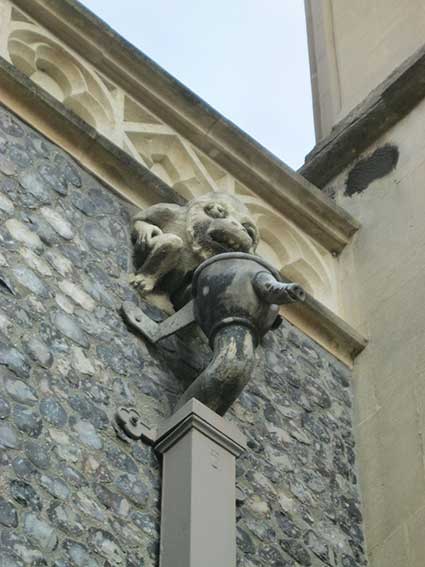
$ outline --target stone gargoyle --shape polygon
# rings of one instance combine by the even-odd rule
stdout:
[[[211,193],[195,198],[184,206],[163,203],[152,206],[136,214],[133,220],[134,267],[136,272],[130,276],[130,282],[139,292],[142,298],[169,313],[185,304],[191,297],[191,279],[196,268],[205,260],[218,254],[226,252],[237,252],[254,253],[259,239],[257,226],[245,205],[238,198],[222,193]]]
[[[157,204],[135,215],[133,227],[134,259],[135,272],[130,278],[143,299],[169,312],[178,311],[160,323],[154,322],[140,309],[131,302],[123,303],[123,315],[127,323],[153,343],[172,334],[196,321],[208,339],[214,356],[210,363],[187,388],[178,402],[178,407],[194,397],[218,413],[223,415],[238,396],[250,378],[256,361],[255,351],[263,335],[280,324],[279,305],[304,300],[304,291],[296,284],[282,282],[279,272],[254,253],[259,239],[257,226],[243,203],[234,196],[220,193],[213,193],[193,199],[185,206],[170,204]]]

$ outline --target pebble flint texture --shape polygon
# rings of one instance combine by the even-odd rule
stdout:
[[[154,318],[161,319],[161,313],[140,301],[128,283],[131,249],[128,219],[133,210],[63,153],[0,106],[0,565],[50,567],[157,567],[159,551],[160,496],[161,477],[159,460],[152,448],[139,442],[126,442],[118,438],[111,423],[118,406],[135,406],[148,424],[157,425],[171,415],[173,407],[190,380],[208,364],[211,353],[204,339],[193,329],[153,347],[128,331],[118,311],[124,300],[137,302]],[[248,441],[248,450],[237,462],[237,538],[239,567],[360,567],[365,565],[351,417],[350,373],[344,366],[291,326],[287,324],[264,339],[264,367],[257,369],[248,387],[226,416],[242,430]]]

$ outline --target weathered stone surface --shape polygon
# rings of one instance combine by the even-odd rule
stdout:
[[[30,269],[25,266],[18,266],[12,269],[12,273],[14,278],[17,283],[30,292],[41,297],[41,298],[46,299],[49,297],[49,290],[46,284]]]
[[[66,240],[72,240],[74,235],[73,230],[71,226],[67,220],[56,210],[48,207],[43,207],[39,210],[44,218],[60,236]]]
[[[24,404],[34,404],[37,400],[37,394],[33,388],[20,380],[7,378],[5,382],[5,387],[7,392],[10,396],[14,400]]]
[[[96,432],[95,428],[90,422],[86,421],[79,421],[73,426],[83,444],[88,446],[94,449],[101,449],[103,445],[102,441],[100,437]]]
[[[114,240],[111,235],[107,232],[97,223],[93,222],[90,222],[85,225],[84,234],[86,239],[91,246],[96,250],[100,252],[108,252],[114,249],[116,245]]]
[[[40,484],[53,496],[61,500],[65,500],[70,496],[70,491],[66,484],[59,478],[54,478],[50,476],[43,474],[40,478]]]
[[[56,502],[51,505],[48,511],[48,517],[52,524],[58,527],[62,531],[68,535],[75,537],[79,537],[84,533],[85,529],[82,517],[73,510],[67,505]]]
[[[0,524],[7,527],[11,527],[15,528],[18,524],[18,516],[15,507],[9,502],[0,497]]]
[[[201,335],[188,331],[183,339],[152,347],[128,331],[118,311],[123,300],[140,301],[128,284],[131,208],[79,167],[67,156],[0,108],[0,156],[6,155],[9,175],[0,174],[0,266],[17,294],[0,289],[0,465],[4,479],[0,516],[0,565],[72,567],[136,567],[158,565],[161,471],[159,460],[152,448],[139,442],[128,444],[116,437],[110,420],[119,405],[137,406],[152,426],[169,416],[186,380],[200,372],[211,354]],[[361,567],[365,565],[351,423],[350,371],[286,322],[275,334],[265,337],[265,360],[227,416],[247,434],[249,449],[237,462],[238,566],[243,567],[293,567],[304,564],[313,567]],[[151,316],[159,320],[164,316],[159,310],[145,306]]]
[[[10,414],[10,405],[7,401],[7,400],[0,398],[0,419],[4,419],[8,417]]]
[[[59,285],[59,287],[63,293],[72,299],[72,300],[83,308],[89,311],[93,311],[95,307],[95,303],[93,299],[83,290],[72,282],[71,281],[63,280]]]
[[[29,227],[17,219],[11,219],[6,221],[5,225],[9,232],[12,237],[16,240],[29,247],[38,250],[42,250],[43,246],[42,242],[37,234],[28,228]]]
[[[9,214],[12,214],[14,210],[14,206],[12,201],[5,195],[0,194],[0,211],[2,211]]]
[[[52,354],[46,344],[41,341],[38,337],[32,336],[26,344],[26,348],[29,355],[36,361],[41,365],[46,368],[52,367],[53,362],[53,358]]]
[[[40,416],[34,409],[24,406],[16,405],[14,409],[14,420],[16,425],[19,430],[25,433],[30,437],[39,437],[42,430],[42,421]]]
[[[11,490],[11,494],[14,500],[23,506],[28,507],[35,511],[42,511],[42,502],[40,497],[31,485],[26,482],[16,479],[11,481],[10,486]]]
[[[41,469],[47,469],[50,464],[50,460],[48,447],[42,444],[41,442],[30,441],[25,444],[25,449],[26,455],[31,462],[37,467]]]
[[[18,180],[22,187],[32,199],[25,201],[28,206],[33,207],[51,203],[51,198],[50,191],[41,177],[36,171],[30,170],[24,170],[19,176]]]
[[[24,520],[24,528],[29,538],[35,541],[43,551],[52,551],[56,547],[58,539],[54,527],[42,520],[36,515],[32,513],[26,513]]]
[[[40,411],[44,419],[52,425],[56,427],[64,427],[67,422],[67,414],[65,410],[58,400],[54,398],[44,398],[40,403]]]
[[[19,444],[18,438],[14,430],[8,425],[0,425],[0,449],[16,449]]]
[[[76,319],[71,316],[60,311],[57,311],[53,318],[53,322],[61,333],[74,342],[83,347],[87,348],[89,344],[84,332],[79,325]]]

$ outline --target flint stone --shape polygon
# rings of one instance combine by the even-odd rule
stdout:
[[[13,553],[6,550],[0,547],[0,567],[25,567],[24,563]]]
[[[41,214],[37,213],[30,213],[27,217],[33,229],[37,234],[43,243],[44,243],[51,247],[58,245],[63,241],[60,236],[44,218]]]
[[[66,412],[60,403],[56,399],[52,398],[44,398],[40,403],[40,411],[43,417],[51,424],[57,427],[63,427],[66,425],[68,417]]]
[[[89,344],[88,340],[84,332],[81,328],[77,322],[75,318],[61,311],[57,311],[54,316],[53,321],[56,326],[61,333],[68,338],[79,345],[84,348],[88,348]]]
[[[88,483],[83,475],[74,468],[68,465],[64,465],[62,469],[63,476],[65,480],[75,487],[80,488]]]
[[[13,429],[8,425],[0,425],[0,448],[6,449],[8,448],[12,449],[16,449],[19,445],[18,437]]]
[[[98,187],[93,187],[88,190],[88,194],[91,199],[95,202],[96,209],[100,215],[111,215],[116,213],[117,209],[116,205],[112,197],[104,190]]]
[[[44,218],[60,236],[66,240],[73,240],[74,234],[71,226],[65,218],[57,211],[51,208],[47,207],[41,207],[40,211]]]
[[[50,464],[50,458],[48,452],[48,448],[44,445],[39,442],[30,441],[25,444],[25,451],[27,456],[32,463],[37,467],[41,469],[47,469]]]
[[[18,266],[12,270],[14,277],[18,283],[31,292],[45,299],[47,299],[50,295],[48,287],[38,277],[32,270],[24,266]]]
[[[26,170],[19,175],[18,180],[23,189],[34,198],[36,204],[38,205],[49,204],[51,201],[51,194],[49,190],[41,176],[35,171],[31,170]]]
[[[64,295],[60,293],[56,293],[55,298],[55,300],[57,304],[62,310],[71,315],[74,313],[74,304],[69,298]]]
[[[39,550],[35,549],[31,541],[24,534],[16,533],[16,531],[8,530],[3,530],[1,537],[3,545],[10,549],[21,558],[26,566],[29,565],[33,566],[42,565],[43,555]]]
[[[81,177],[76,166],[73,164],[69,158],[62,155],[63,154],[56,153],[54,156],[54,162],[67,182],[78,188],[81,187],[82,183]]]
[[[99,252],[109,252],[115,249],[115,242],[110,235],[105,230],[100,227],[98,223],[90,222],[85,225],[84,230],[84,234],[87,241],[93,248]]]
[[[15,118],[13,118],[10,114],[5,112],[0,112],[0,130],[9,135],[15,137],[21,137],[24,135],[24,131],[22,127]]]
[[[0,156],[0,170],[4,175],[9,176],[15,175],[17,171],[17,168],[15,164],[10,159],[5,156],[1,155],[3,156]]]
[[[29,405],[33,404],[38,400],[37,395],[34,389],[20,380],[10,379],[6,379],[5,385],[7,393],[16,401],[25,404]]]
[[[64,276],[71,274],[73,268],[72,263],[69,259],[64,256],[56,249],[52,249],[47,252],[45,256],[46,258],[58,273]]]
[[[64,548],[69,558],[76,567],[99,567],[99,563],[92,558],[91,558],[86,546],[74,541],[66,540],[63,545]]]
[[[10,414],[10,406],[8,402],[2,398],[0,398],[0,419],[4,419],[8,417]]]
[[[42,503],[40,497],[31,485],[21,480],[13,479],[10,484],[11,490],[11,495],[14,500],[23,506],[31,508],[34,511],[42,511]]]
[[[82,212],[87,216],[96,216],[96,205],[94,201],[90,199],[87,195],[80,193],[72,192],[71,197],[71,201],[76,208]]]
[[[131,508],[127,499],[113,492],[104,486],[100,484],[96,484],[94,488],[95,493],[99,500],[106,508],[111,510],[116,514],[122,517],[127,517]]]
[[[46,276],[48,277],[52,276],[52,272],[48,264],[29,248],[22,248],[18,251],[22,257],[26,262],[30,268],[34,269],[39,272],[42,276]]]
[[[72,347],[72,365],[75,370],[80,373],[91,376],[95,374],[95,369],[92,364],[89,358],[86,357],[81,349],[77,347]]]
[[[135,525],[140,529],[153,538],[157,538],[159,534],[159,520],[144,512],[137,511],[132,514],[131,518]]]
[[[91,492],[89,495],[83,492],[84,491],[79,491],[75,497],[74,502],[84,515],[86,515],[92,518],[98,522],[105,524],[107,520],[107,515],[101,507],[97,502],[92,499]]]
[[[9,219],[5,224],[6,227],[13,239],[23,243],[30,248],[37,250],[43,250],[43,244],[39,236],[34,232],[28,228],[25,224],[20,221],[16,219]]]
[[[124,554],[122,550],[118,545],[114,537],[106,531],[101,529],[91,528],[89,531],[89,542],[91,546],[96,552],[105,557],[115,566],[124,564]]]
[[[35,438],[39,436],[42,430],[42,423],[40,415],[31,409],[24,406],[17,405],[14,410],[14,417],[15,423],[18,429],[23,432],[30,436]]]
[[[26,133],[29,135],[26,138],[26,144],[29,152],[36,158],[49,158],[49,144],[47,143],[34,132],[34,133],[30,131]]]
[[[54,528],[49,524],[43,520],[39,519],[34,513],[27,513],[24,518],[24,527],[25,531],[31,540],[33,540],[44,551],[52,551],[56,548],[58,540]]]
[[[16,528],[18,525],[18,516],[16,510],[13,505],[5,500],[0,496],[0,524],[1,524],[7,527],[11,527]]]
[[[135,461],[131,458],[125,453],[116,447],[111,445],[106,451],[109,461],[113,467],[128,473],[133,474],[138,474],[138,466]]]
[[[136,479],[134,476],[130,477],[129,475],[121,475],[116,481],[115,483],[119,490],[133,502],[140,506],[144,506],[147,501],[149,493],[147,488],[145,484],[141,481]]]
[[[9,198],[4,195],[0,194],[0,211],[2,211],[8,214],[12,214],[15,208],[13,203]]]
[[[85,309],[92,312],[95,308],[95,303],[92,297],[87,294],[87,293],[74,283],[67,280],[63,280],[59,285],[60,290],[66,295],[72,299],[80,306]]]
[[[281,539],[280,544],[283,550],[300,564],[304,567],[310,567],[312,564],[310,555],[308,551],[303,544],[298,541],[294,540],[287,539],[282,541]]]
[[[60,503],[53,503],[48,510],[48,516],[50,521],[61,530],[67,534],[76,537],[80,536],[85,532],[85,527],[80,516],[67,505],[65,506]]]
[[[59,168],[56,168],[48,164],[43,164],[38,167],[38,172],[39,176],[44,182],[46,186],[63,196],[67,195],[68,190],[66,181],[64,177]]]
[[[46,344],[36,337],[32,336],[26,344],[27,351],[30,356],[42,366],[45,368],[50,368],[53,363],[53,355],[49,350]]]
[[[108,417],[104,411],[99,408],[89,400],[83,396],[74,395],[69,398],[68,402],[72,408],[79,414],[81,418],[88,421],[94,425],[98,429],[104,429],[109,426],[109,421]]]
[[[86,421],[78,421],[74,426],[74,428],[78,434],[81,441],[86,445],[94,449],[101,449],[103,445],[102,440],[96,432],[95,428],[90,422]]]
[[[44,474],[40,478],[40,484],[53,496],[58,499],[65,500],[69,497],[70,491],[66,484],[62,480],[58,478],[54,478]]]
[[[17,476],[25,479],[30,480],[39,473],[34,466],[28,459],[18,456],[12,463],[13,468]]]

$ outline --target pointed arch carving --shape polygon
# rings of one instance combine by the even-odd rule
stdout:
[[[18,21],[11,24],[8,45],[8,54],[12,63],[40,86],[44,88],[89,124],[103,133],[108,134],[114,129],[116,121],[113,102],[111,94],[96,73],[83,66],[78,59],[60,45],[48,32],[29,22]]]

